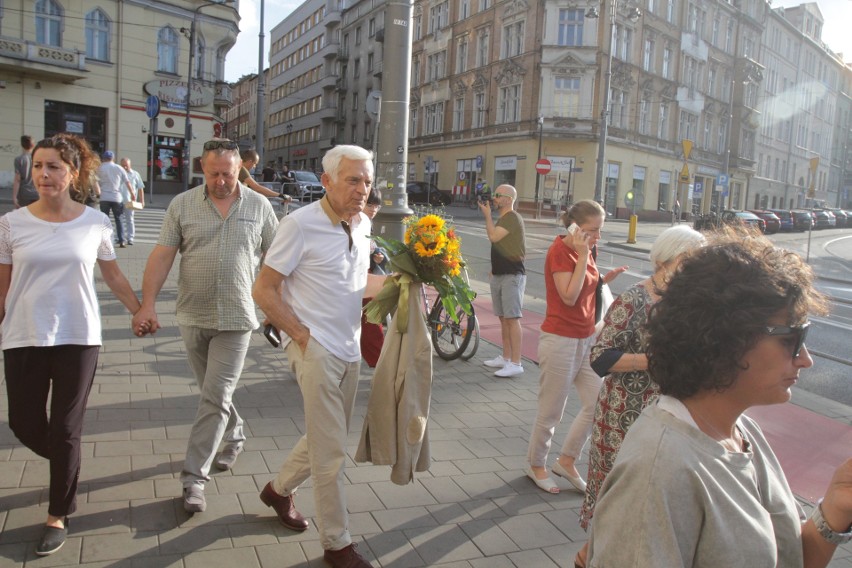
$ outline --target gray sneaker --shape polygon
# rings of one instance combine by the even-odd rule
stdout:
[[[184,510],[190,513],[204,512],[206,508],[206,500],[204,494],[204,489],[202,486],[194,484],[183,488]]]
[[[238,443],[236,444],[227,444],[223,450],[215,461],[215,465],[219,470],[226,471],[231,469],[234,465],[238,456],[243,450],[243,443]]]

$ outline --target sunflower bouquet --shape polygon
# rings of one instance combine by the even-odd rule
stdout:
[[[365,306],[366,319],[373,323],[384,323],[386,316],[399,307],[398,324],[400,332],[404,333],[407,328],[408,284],[422,282],[436,289],[447,312],[455,319],[459,307],[469,315],[472,309],[471,304],[475,295],[461,275],[461,270],[465,266],[460,250],[461,241],[454,228],[438,215],[429,214],[422,217],[410,216],[403,220],[405,227],[404,242],[378,237],[373,237],[388,253],[389,261],[394,274],[388,278],[381,292]]]

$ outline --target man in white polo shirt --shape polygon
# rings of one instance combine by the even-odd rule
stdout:
[[[363,211],[373,180],[372,153],[359,146],[335,146],[324,156],[322,182],[326,190],[325,197],[283,218],[254,286],[253,297],[272,324],[287,335],[282,337],[290,364],[303,393],[306,433],[296,444],[273,481],[267,484],[260,495],[261,500],[275,510],[282,524],[293,530],[306,530],[309,524],[294,507],[293,494],[310,476],[313,482],[318,527],[325,561],[335,567],[364,568],[371,566],[355,549],[349,530],[343,483],[347,436],[360,372],[360,321],[362,298],[372,296],[380,290],[386,277],[368,274],[371,224]]]

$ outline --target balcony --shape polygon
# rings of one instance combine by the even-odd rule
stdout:
[[[378,61],[380,62],[375,62],[373,65],[372,73],[374,77],[381,78],[383,73],[383,61]]]
[[[318,81],[319,86],[324,89],[336,89],[338,84],[339,75],[333,73],[329,73],[323,77]]]
[[[327,119],[335,120],[338,115],[338,109],[336,103],[326,103],[322,108],[317,111],[317,118],[322,120]]]
[[[344,46],[340,46],[337,53],[337,59],[343,61],[348,61],[349,57],[349,52],[348,48]]]
[[[14,71],[18,73],[25,71],[33,77],[70,82],[86,77],[88,72],[86,68],[85,54],[81,52],[52,46],[38,44],[10,37],[0,36],[0,70]]]
[[[330,41],[325,44],[321,49],[320,47],[318,54],[324,58],[329,59],[333,59],[337,57],[340,46],[339,42],[334,41]]]
[[[336,89],[339,91],[344,92],[348,90],[348,85],[347,81],[345,77],[342,77],[336,80]]]
[[[327,28],[336,26],[340,24],[342,20],[342,12],[337,8],[332,8],[327,11],[325,16],[323,22]]]
[[[214,90],[214,106],[225,107],[230,107],[233,103],[231,86],[227,83],[223,82],[216,82]]]

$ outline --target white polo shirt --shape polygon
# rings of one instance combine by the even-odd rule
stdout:
[[[336,357],[348,362],[360,361],[361,308],[368,275],[371,224],[366,214],[360,213],[350,220],[352,243],[350,251],[349,237],[325,198],[297,210],[282,219],[272,243],[266,254],[264,263],[286,277],[282,295],[283,301],[291,307],[298,318],[310,331],[311,336]],[[285,335],[281,338],[286,346],[292,339]]]

